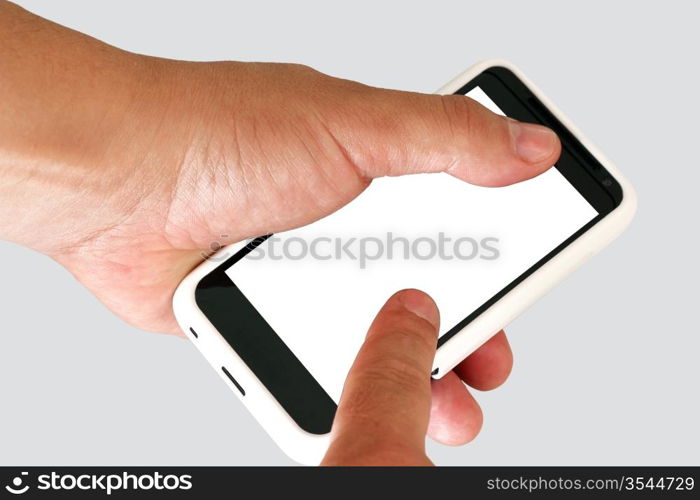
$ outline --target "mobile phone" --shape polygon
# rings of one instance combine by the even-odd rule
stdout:
[[[467,95],[493,111],[523,121],[543,124],[553,129],[561,139],[562,155],[554,167],[540,176],[505,188],[476,187],[442,173],[378,179],[357,199],[330,216],[304,227],[224,247],[185,278],[174,295],[174,311],[180,326],[275,441],[292,458],[303,463],[318,463],[324,454],[343,383],[369,325],[381,305],[394,291],[409,287],[422,289],[434,298],[441,310],[441,326],[432,376],[440,378],[567,275],[620,234],[633,217],[637,199],[628,181],[518,69],[506,61],[482,61],[449,83],[437,93]]]

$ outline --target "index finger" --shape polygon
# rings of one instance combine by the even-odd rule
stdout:
[[[430,411],[431,399],[430,373],[436,348],[439,317],[437,307],[431,298],[419,290],[404,290],[392,296],[378,314],[370,328],[365,341],[349,373],[334,422],[332,446],[342,447],[345,451],[379,448],[402,448],[423,451]]]

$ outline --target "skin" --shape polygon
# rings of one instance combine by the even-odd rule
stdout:
[[[470,183],[497,188],[539,175],[556,161],[561,148],[557,137],[545,127],[523,124],[495,115],[467,97],[426,95],[375,88],[328,76],[301,65],[224,62],[196,63],[160,59],[129,53],[37,17],[13,4],[0,1],[0,237],[46,254],[65,267],[112,311],[139,329],[180,335],[171,308],[172,292],[184,276],[201,261],[201,253],[226,234],[231,242],[309,224],[352,201],[377,177],[442,171]],[[330,465],[371,464],[429,465],[424,446],[426,434],[447,445],[465,444],[478,434],[483,416],[468,387],[488,391],[503,383],[512,369],[512,352],[502,331],[440,380],[432,382],[429,376],[440,316],[432,299],[415,289],[396,293],[379,312],[348,378],[333,429],[333,442],[323,463]]]

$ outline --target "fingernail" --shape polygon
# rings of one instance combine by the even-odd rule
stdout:
[[[537,163],[552,155],[557,145],[558,140],[556,134],[550,129],[544,126],[511,120],[508,120],[510,131],[513,138],[516,154],[524,161],[530,163]]]
[[[402,291],[400,296],[400,300],[404,308],[414,314],[428,321],[437,329],[439,326],[439,312],[433,300],[426,294],[418,290],[410,289]]]

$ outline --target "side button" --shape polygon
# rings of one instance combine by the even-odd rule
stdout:
[[[246,395],[245,391],[242,387],[234,378],[226,368],[222,366],[221,368],[224,373],[235,386],[241,393],[244,397]]]

